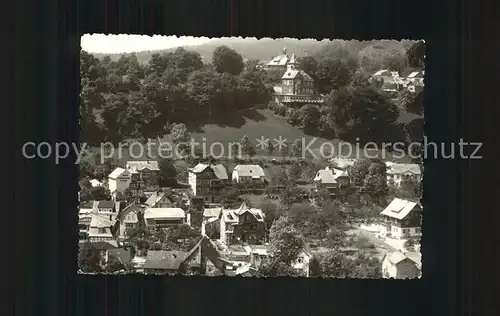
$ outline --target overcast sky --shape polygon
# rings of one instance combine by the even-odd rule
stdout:
[[[203,44],[211,39],[204,37],[199,37],[183,36],[179,37],[173,36],[158,36],[128,35],[122,35],[86,34],[81,37],[81,46],[83,50],[93,53],[127,53],[151,50],[160,50],[175,47],[196,45]]]

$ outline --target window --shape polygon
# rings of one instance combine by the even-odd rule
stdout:
[[[416,228],[415,231],[415,233],[418,233],[416,234],[421,233],[421,228]]]
[[[298,263],[302,263],[302,258],[298,258]]]
[[[104,228],[98,228],[98,233],[101,234],[105,234],[106,233],[106,229]]]

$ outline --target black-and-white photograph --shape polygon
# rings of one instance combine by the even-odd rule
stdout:
[[[368,41],[324,39],[219,38],[160,36],[85,34],[81,39],[80,66],[81,91],[80,95],[79,206],[79,250],[78,259],[79,273],[138,273],[158,275],[272,277],[276,276],[369,279],[413,279],[422,277],[421,238],[423,177],[425,41],[384,39]]]

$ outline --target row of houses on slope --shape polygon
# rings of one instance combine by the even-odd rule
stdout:
[[[416,93],[422,91],[424,87],[424,81],[425,71],[414,71],[407,75],[401,75],[396,71],[391,71],[387,69],[383,69],[374,73],[370,79],[371,81],[375,81],[380,83],[382,90],[387,91],[385,92],[396,94],[400,91],[405,90]]]

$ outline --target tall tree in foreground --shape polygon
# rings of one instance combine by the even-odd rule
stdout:
[[[372,160],[365,178],[363,185],[363,190],[369,194],[374,200],[380,203],[385,203],[384,199],[387,195],[388,191],[387,181],[386,166],[384,162],[379,160]]]
[[[406,57],[408,61],[408,65],[413,68],[423,68],[425,65],[425,44],[423,41],[419,41],[415,43],[408,49],[406,53]]]
[[[247,135],[244,135],[240,142],[242,151],[243,154],[247,156],[247,159],[255,155],[256,152],[254,147],[252,143],[250,141]]]
[[[304,246],[304,241],[299,231],[294,228],[293,225],[287,217],[283,216],[275,220],[270,230],[269,239],[269,248],[273,255],[273,260],[287,264],[291,264],[295,260],[300,251]]]
[[[212,59],[212,63],[214,66],[216,71],[220,73],[227,73],[231,74],[236,75],[240,74],[244,68],[243,57],[242,59],[241,55],[234,50],[226,46],[219,46],[214,50]]]
[[[319,62],[316,75],[317,75],[319,88],[320,92],[325,93],[329,93],[332,89],[335,90],[348,85],[352,79],[352,75],[350,71],[344,63],[339,59],[324,59]]]
[[[100,272],[102,269],[100,264],[101,262],[101,257],[99,252],[94,248],[90,242],[86,242],[80,246],[78,259],[79,267],[84,273]]]
[[[178,149],[180,153],[184,152],[188,146],[187,144],[190,140],[190,134],[187,129],[186,125],[181,123],[178,124],[174,123],[171,128],[170,133],[173,142]]]
[[[172,159],[168,158],[163,158],[158,161],[160,172],[160,181],[162,185],[169,186],[173,185],[177,183],[177,172]]]
[[[263,264],[259,269],[259,275],[264,276],[300,276],[301,272],[296,271],[292,266],[292,262],[296,260],[298,254],[304,245],[304,241],[299,233],[288,220],[286,217],[283,216],[275,220],[270,230],[269,239],[270,244],[269,248],[273,255],[271,259]]]

